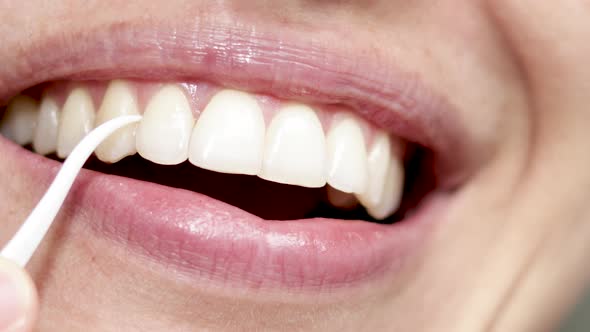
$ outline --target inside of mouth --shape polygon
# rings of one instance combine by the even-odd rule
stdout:
[[[363,205],[358,202],[354,195],[340,192],[326,184],[324,187],[312,188],[269,181],[257,176],[230,174],[208,170],[194,165],[188,161],[173,165],[163,165],[148,160],[137,154],[126,157],[114,163],[105,162],[94,156],[89,159],[84,167],[101,173],[115,175],[195,192],[222,201],[267,220],[295,220],[317,218],[352,220],[363,220],[369,222],[384,224],[392,224],[401,220],[417,208],[427,195],[437,190],[433,152],[426,148],[406,142],[405,152],[402,158],[404,166],[403,191],[401,202],[395,213],[382,220],[374,219]],[[336,193],[348,200],[347,204],[335,204],[332,197]],[[60,161],[64,159],[51,152],[46,157]],[[35,98],[40,98],[39,86],[32,89]],[[6,111],[6,107],[0,107],[0,120]],[[31,143],[23,146],[35,152]]]
[[[320,188],[309,188],[272,182],[253,176],[220,173],[199,168],[187,162],[177,165],[159,165],[146,160],[137,155],[127,157],[114,164],[107,164],[92,156],[83,168],[99,172],[158,184],[169,187],[182,189],[198,193],[232,205],[266,220],[274,220],[279,221],[318,218],[349,220],[359,220],[382,224],[392,224],[400,221],[418,207],[421,201],[436,189],[436,181],[433,170],[432,155],[428,150],[418,147],[406,163],[406,177],[402,201],[399,208],[395,214],[383,220],[378,220],[370,216],[360,203],[348,208],[336,207],[331,204],[328,197],[328,186]],[[57,155],[53,154],[45,157],[61,162]],[[24,147],[32,151],[32,147],[29,145]]]

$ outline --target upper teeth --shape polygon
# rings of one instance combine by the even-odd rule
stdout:
[[[261,103],[256,96],[233,90],[221,90],[214,95],[196,120],[196,111],[180,85],[167,84],[163,86],[147,101],[141,123],[121,129],[103,142],[96,152],[97,157],[104,162],[116,162],[137,152],[144,158],[159,164],[172,165],[188,160],[196,166],[218,172],[255,175],[270,181],[309,187],[321,187],[327,184],[343,193],[353,193],[375,219],[387,218],[398,209],[403,186],[404,170],[399,153],[392,153],[394,145],[390,136],[382,132],[375,133],[367,123],[348,112],[322,112],[305,105],[288,103],[275,107],[268,103]],[[61,108],[55,98],[48,94],[43,95],[40,106],[31,97],[17,96],[10,102],[0,125],[0,133],[21,145],[32,143],[35,151],[41,154],[55,153],[64,159],[84,135],[97,125],[118,116],[142,113],[136,87],[132,83],[116,80],[109,83],[97,114],[90,91],[82,86],[71,90]],[[329,195],[336,205],[342,205],[343,196],[333,194]],[[346,199],[349,205],[357,200]]]
[[[287,105],[280,110],[272,120],[269,126],[265,142],[262,172],[258,176],[268,180],[282,183],[299,185],[307,187],[323,187],[326,183],[327,150],[322,126],[315,112],[309,107],[302,105]]]
[[[190,143],[189,161],[199,167],[220,172],[254,175],[260,174],[263,155],[265,134],[266,130],[262,111],[255,98],[243,92],[224,90],[215,95],[200,115],[193,131]]]
[[[95,122],[96,126],[119,116],[139,114],[139,108],[135,96],[130,87],[127,83],[120,81],[113,81],[109,86],[106,92],[101,105],[98,111]],[[119,130],[113,134],[108,138],[96,149],[95,153],[100,160],[111,162],[116,162],[128,156],[133,155],[137,152],[135,133],[136,126],[135,124]]]
[[[329,184],[334,188],[347,193],[354,193],[361,194],[368,190],[368,161],[364,136],[359,124],[357,120],[351,117],[346,117],[332,125],[327,137],[328,153],[329,157],[328,180]]]
[[[36,101],[29,97],[25,96],[16,96],[9,105],[0,125],[0,132],[4,135],[18,144],[22,145],[30,143],[32,140],[34,135],[37,122],[37,111],[38,107]]]
[[[147,106],[142,120],[138,126],[137,130],[136,145],[138,152],[141,156],[158,164],[171,165],[182,163],[188,159],[189,141],[195,122],[190,105],[182,90],[176,86],[170,85],[164,87],[153,96]]]
[[[49,154],[57,150],[57,143],[59,120],[59,108],[55,101],[52,98],[46,97],[42,99],[40,107],[35,135],[33,141],[33,146],[36,151],[41,154]]]
[[[57,142],[57,155],[61,158],[67,157],[82,138],[94,128],[95,112],[92,99],[89,93],[84,88],[76,88],[71,92],[64,105],[61,114],[59,122]]]

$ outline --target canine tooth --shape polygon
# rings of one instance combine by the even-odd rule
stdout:
[[[59,121],[59,108],[56,102],[50,97],[44,96],[41,101],[39,113],[37,120],[37,125],[33,142],[33,149],[39,154],[44,155],[56,152]]]
[[[36,101],[30,97],[22,95],[19,95],[12,99],[12,100],[9,104],[0,124],[0,133],[9,139],[20,145],[25,145],[32,142],[35,131],[38,113],[38,106]]]
[[[327,138],[328,166],[328,177],[327,182],[334,188],[346,193],[361,193],[365,191],[368,182],[367,155],[365,142],[363,133],[359,124],[352,116],[346,116],[335,123],[329,132]]]
[[[384,188],[383,183],[385,183],[387,174],[391,161],[391,142],[389,136],[383,132],[379,132],[375,137],[374,141],[368,156],[368,175],[369,173],[368,183],[365,191],[361,194],[357,195],[358,198],[364,206],[374,206],[378,204],[383,193]]]
[[[315,112],[309,107],[302,105],[287,105],[276,115],[267,129],[262,170],[259,176],[270,181],[307,187],[323,187],[326,183],[326,144],[322,126]]]
[[[340,209],[347,210],[351,210],[355,208],[359,203],[355,196],[349,193],[345,193],[330,186],[327,186],[327,196],[328,200],[331,205]]]
[[[195,165],[205,169],[226,173],[256,175],[260,172],[264,149],[265,123],[261,108],[255,98],[243,92],[231,90],[224,90],[215,95],[200,115],[193,131],[190,144],[189,161]]]
[[[397,158],[393,157],[389,166],[384,186],[383,194],[378,204],[367,207],[368,213],[374,218],[380,220],[386,219],[394,213],[399,207],[401,200],[404,182],[404,170],[402,162]]]
[[[103,123],[114,118],[127,115],[135,115],[139,113],[136,97],[127,82],[117,80],[110,83],[107,89],[101,106],[98,111],[95,126],[98,126]],[[137,152],[135,137],[136,124],[132,124],[117,131],[108,138],[96,149],[95,153],[100,160],[105,162],[114,163],[128,156],[133,155]]]
[[[136,147],[139,154],[144,158],[158,164],[169,165],[179,164],[187,160],[190,136],[195,122],[189,103],[183,91],[178,87],[174,85],[167,85],[154,95],[147,106],[142,119],[137,128],[136,137]]]
[[[76,88],[69,95],[63,107],[59,121],[59,126],[57,140],[57,153],[58,157],[63,158],[67,157],[83,137],[92,130],[94,124],[95,112],[92,99],[88,91],[83,88]]]

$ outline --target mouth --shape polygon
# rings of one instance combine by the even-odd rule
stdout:
[[[46,184],[80,139],[94,127],[119,115],[144,114],[141,122],[118,131],[99,147],[81,174],[67,204],[75,206],[92,220],[91,225],[99,233],[136,249],[152,259],[176,267],[190,275],[257,288],[318,289],[342,287],[395,273],[425,240],[434,221],[441,219],[455,192],[474,170],[474,149],[451,107],[413,74],[408,74],[393,65],[350,49],[317,46],[310,50],[302,34],[256,32],[203,23],[191,30],[118,25],[67,41],[51,38],[24,55],[20,65],[0,70],[1,134],[0,151],[24,173]]]

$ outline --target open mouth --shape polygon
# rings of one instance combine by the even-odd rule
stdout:
[[[86,168],[97,172],[83,172],[68,204],[80,205],[96,221],[94,227],[137,247],[157,260],[176,263],[179,268],[226,281],[236,279],[256,287],[274,286],[307,288],[332,287],[382,275],[400,264],[423,235],[425,221],[443,216],[439,206],[430,202],[444,200],[464,179],[469,169],[461,134],[450,113],[428,93],[414,86],[412,93],[400,94],[389,81],[377,82],[379,88],[370,87],[360,73],[347,72],[341,62],[319,77],[315,68],[283,52],[271,51],[258,39],[252,40],[245,66],[235,38],[226,41],[235,61],[226,61],[256,75],[245,81],[231,69],[215,67],[217,57],[228,57],[218,45],[201,45],[208,55],[199,60],[181,53],[166,53],[166,65],[148,55],[153,45],[142,44],[140,34],[135,31],[133,43],[129,43],[129,31],[111,31],[109,48],[101,49],[96,41],[70,42],[56,57],[57,70],[26,80],[15,73],[12,88],[0,91],[0,100],[5,100],[0,127],[2,135],[36,154],[3,141],[0,145],[3,154],[23,167],[23,172],[49,179],[59,163],[93,127],[120,115],[143,114],[141,122],[118,131],[99,147]],[[204,77],[203,81],[172,79],[187,76],[175,74],[179,62],[189,65],[195,61],[190,77]],[[267,59],[270,51],[279,64],[270,71],[255,67],[257,57]],[[51,59],[28,58],[30,67],[47,66]],[[87,50],[90,43],[95,56],[80,58],[76,51]],[[98,65],[102,56],[111,59],[102,67]],[[113,48],[119,50],[120,57],[113,57]],[[192,43],[183,46],[188,50],[196,46]],[[7,81],[0,81],[0,88],[8,86]],[[181,52],[179,45],[169,49]]]
[[[67,157],[77,143],[93,128],[118,116],[143,114],[141,123],[120,130],[100,146],[86,168],[102,172],[194,191],[225,202],[267,220],[289,220],[315,217],[364,220],[391,224],[413,209],[421,197],[434,189],[433,176],[426,165],[423,151],[376,127],[343,107],[308,105],[283,101],[267,96],[220,88],[207,83],[149,83],[134,81],[115,80],[110,82],[62,82],[39,85],[14,98],[8,105],[0,129],[4,136],[40,154],[59,160]],[[420,169],[420,176],[411,176],[409,181],[404,181],[408,169]],[[399,210],[402,200],[413,189],[414,200],[406,200],[403,211]],[[408,190],[404,196],[404,183],[408,183]]]

